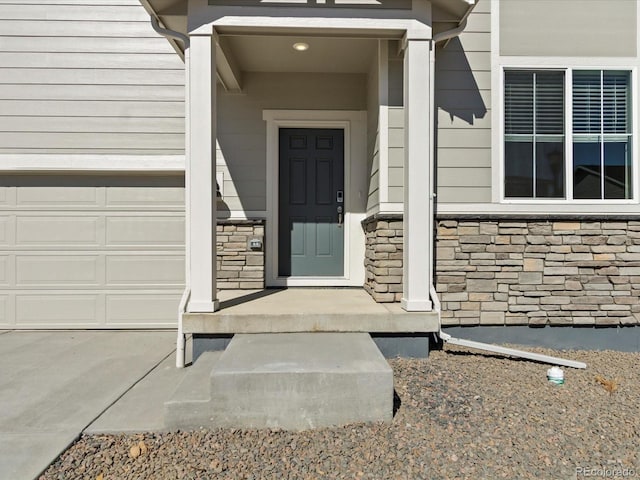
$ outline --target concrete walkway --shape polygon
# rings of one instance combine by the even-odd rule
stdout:
[[[38,477],[42,471],[82,433],[162,430],[164,426],[163,419],[164,405],[187,370],[175,369],[175,331],[0,331],[0,470],[0,479],[30,480]]]

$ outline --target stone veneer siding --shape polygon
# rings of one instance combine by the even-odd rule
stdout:
[[[442,303],[442,322],[446,325],[608,325],[640,324],[640,221],[630,220],[584,221],[552,220],[548,221],[524,220],[471,221],[442,219],[437,222],[436,267],[436,288]]]
[[[221,290],[226,289],[264,289],[264,220],[218,220],[216,230],[217,256],[217,288]],[[249,246],[250,239],[260,239],[263,243],[263,248],[252,250]]]
[[[373,297],[375,301],[380,303],[391,302],[400,302],[402,294],[403,264],[403,224],[401,215],[375,215],[363,220],[362,225],[365,232],[365,263],[366,275],[364,289]]]

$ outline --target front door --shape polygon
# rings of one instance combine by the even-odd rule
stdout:
[[[344,198],[344,131],[339,129],[280,128],[279,133],[279,210],[278,233],[278,277],[315,277],[319,276],[342,277],[344,273],[344,231],[343,224],[345,211]]]

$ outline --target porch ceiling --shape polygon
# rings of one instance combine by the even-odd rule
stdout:
[[[284,36],[223,36],[225,50],[235,59],[240,70],[251,72],[296,72],[313,73],[317,72],[334,73],[366,73],[369,69],[376,50],[377,40],[366,39]],[[309,45],[309,50],[300,52],[293,49],[293,43],[303,42]]]

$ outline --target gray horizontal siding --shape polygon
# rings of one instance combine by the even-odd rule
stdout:
[[[153,37],[153,30],[143,21],[133,21],[105,22],[88,20],[84,21],[71,22],[60,20],[8,20],[0,18],[0,30],[3,36],[25,36],[25,32],[29,32],[29,36],[48,37],[68,36],[77,37],[129,37],[133,38],[142,37]],[[52,9],[59,7],[56,5],[43,5],[42,8]]]
[[[575,0],[538,0],[534,2],[523,2],[509,1],[500,3],[500,55],[565,56],[598,57],[629,57],[637,55],[637,0],[592,0],[579,2]]]
[[[76,69],[97,68],[131,69],[146,69],[150,70],[179,69],[181,64],[179,57],[174,53],[126,53],[102,53],[98,52],[90,53],[82,52],[78,53],[24,52],[2,52],[0,56],[0,64],[5,68],[38,68],[43,67]]]
[[[184,65],[167,41],[152,31],[146,11],[137,0],[41,1],[0,1],[0,154],[53,153],[184,154]]]
[[[151,75],[147,69],[135,69],[117,70],[105,68],[99,69],[29,68],[13,68],[0,69],[0,84],[40,85],[44,84],[51,85],[162,85],[183,87],[185,75],[183,69],[169,70],[163,70],[161,76]]]
[[[436,77],[435,81],[437,116],[437,196],[439,203],[474,203],[491,201],[491,143],[492,139],[491,122],[491,67],[490,2],[480,2],[483,7],[475,10],[470,17],[466,30],[457,39],[453,39],[445,48],[438,48],[436,55]]]
[[[144,9],[139,9],[131,2],[122,2],[118,4],[107,5],[93,4],[89,10],[86,5],[81,4],[75,5],[69,5],[64,2],[40,2],[40,4],[31,4],[23,2],[0,4],[0,18],[7,20],[44,20],[79,21],[91,20],[103,22],[144,21],[148,18]],[[42,8],[46,5],[55,6],[55,8]]]
[[[180,118],[162,117],[157,118],[149,117],[50,117],[37,116],[35,117],[13,116],[11,117],[0,117],[0,131],[7,132],[45,132],[96,133],[104,132],[115,133],[143,133],[182,134],[184,129],[184,120]]]
[[[87,117],[171,117],[184,118],[184,102],[122,101],[103,102],[98,100],[94,101],[84,101],[80,102],[72,100],[42,102],[28,99],[13,99],[4,101],[0,100],[0,116],[40,116],[47,117],[64,116],[75,117],[79,116]]]

